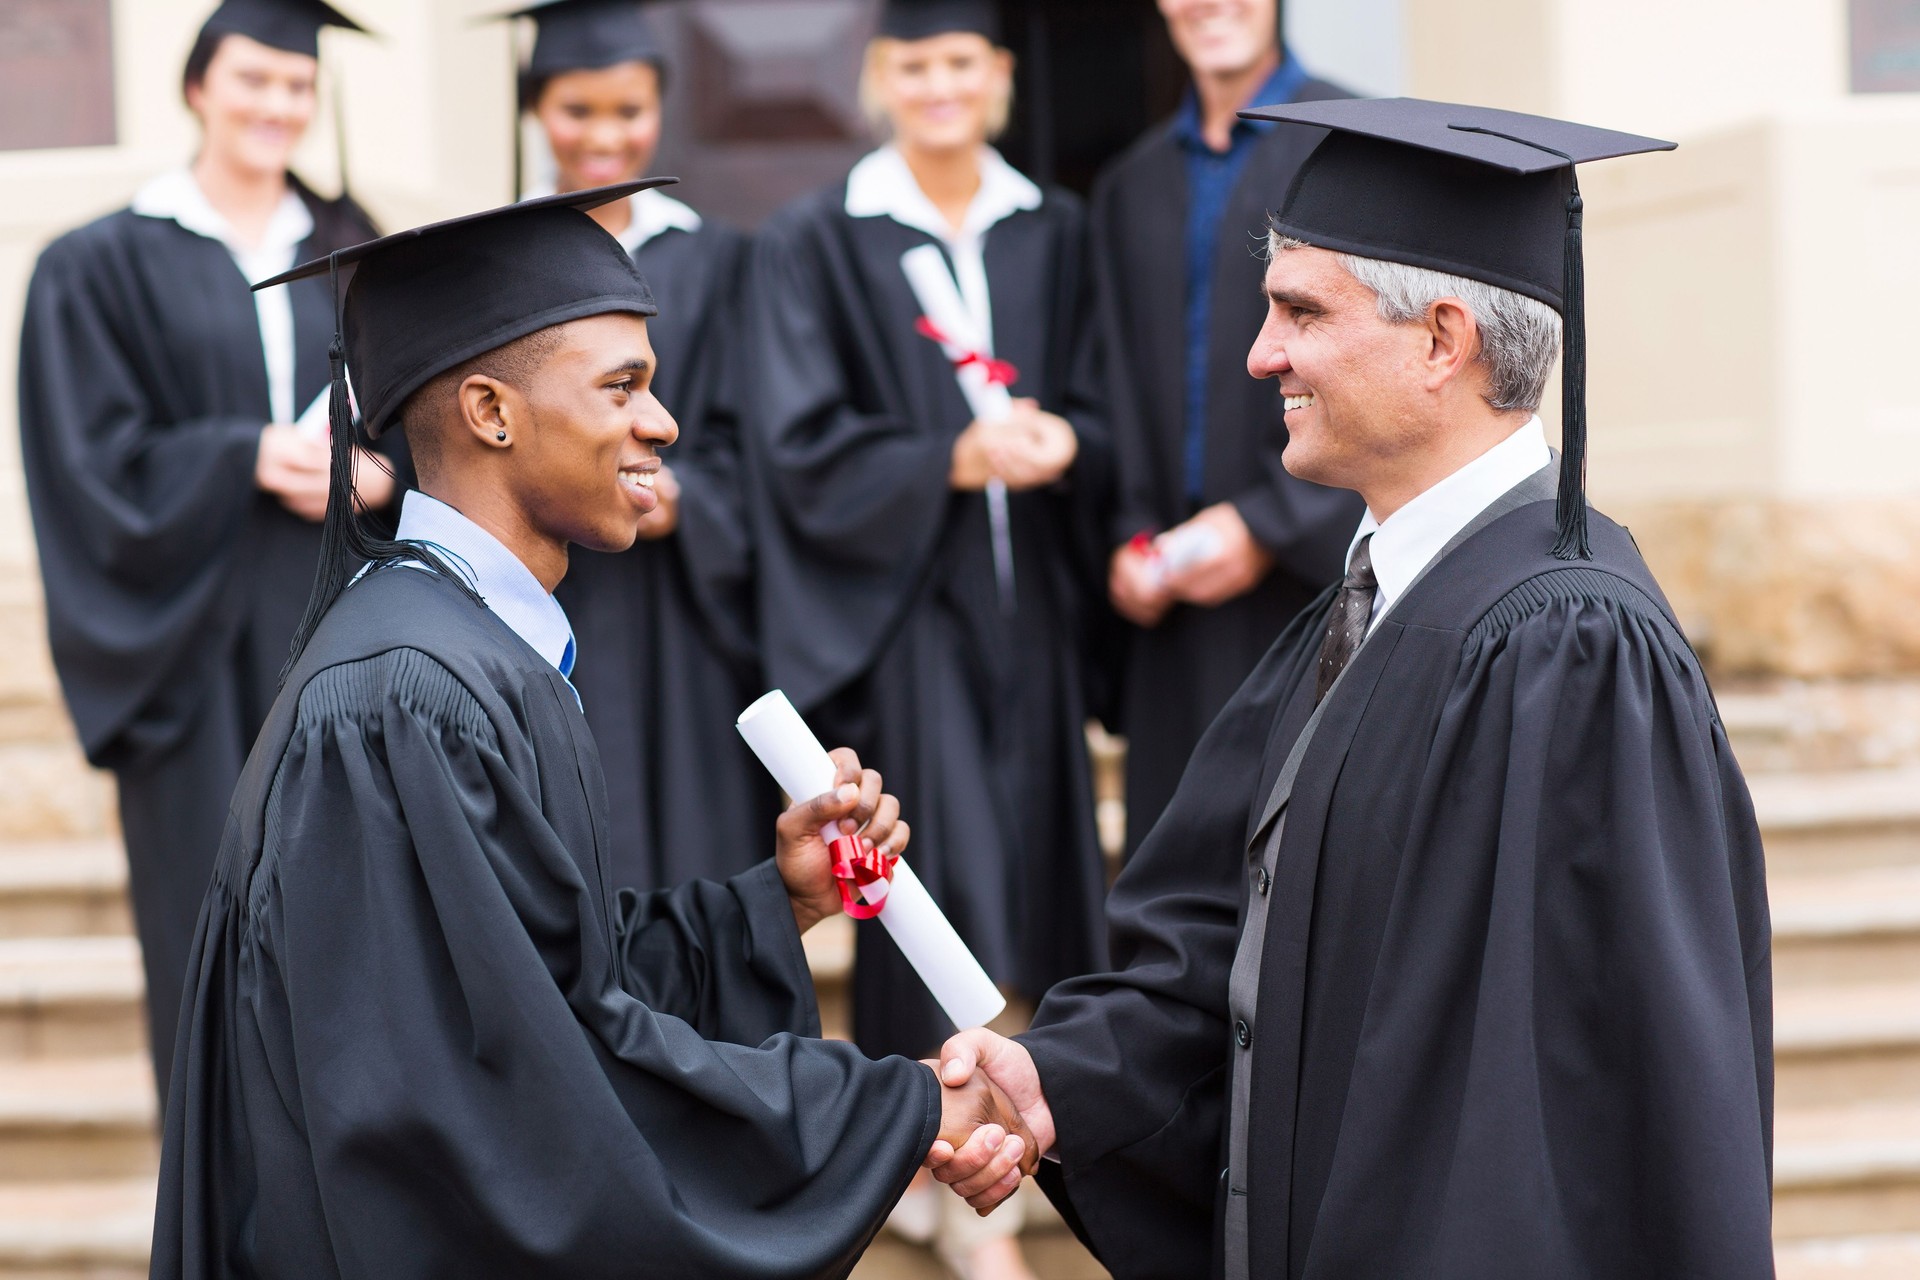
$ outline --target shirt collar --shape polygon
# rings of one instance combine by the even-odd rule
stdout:
[[[1541,420],[1536,415],[1504,440],[1408,502],[1382,523],[1367,511],[1349,546],[1348,561],[1362,538],[1372,536],[1369,551],[1379,593],[1373,621],[1377,622],[1449,543],[1489,505],[1552,461]]]
[[[230,222],[212,205],[188,168],[181,168],[160,174],[143,185],[135,195],[130,208],[138,215],[173,220],[184,229],[223,244],[235,258],[252,284],[281,272],[299,246],[313,233],[313,219],[304,201],[289,187],[272,215],[258,245],[242,246]]]
[[[1249,106],[1291,103],[1309,76],[1299,60],[1283,50],[1282,60],[1249,101]],[[1191,149],[1211,149],[1203,138],[1197,91],[1189,82],[1173,122],[1173,132],[1177,140]],[[1236,119],[1232,133],[1236,139],[1266,133],[1276,126],[1276,122]]]
[[[998,222],[1018,212],[1038,209],[1044,199],[1040,188],[1011,166],[992,146],[981,148],[980,187],[970,204],[961,228],[957,234],[920,187],[903,155],[893,146],[883,146],[860,160],[848,174],[845,212],[855,218],[886,216],[947,243],[977,239]]]
[[[396,539],[427,544],[444,553],[451,569],[461,574],[486,605],[543,659],[566,676],[571,672],[575,650],[573,631],[562,607],[524,564],[494,536],[450,506],[417,490],[410,490],[404,498]]]
[[[630,216],[628,225],[616,238],[629,254],[635,253],[648,242],[669,230],[679,230],[691,233],[697,232],[703,224],[702,218],[693,208],[655,188],[650,188],[635,193],[628,197]],[[549,183],[528,191],[521,199],[526,200],[547,197],[557,193]]]

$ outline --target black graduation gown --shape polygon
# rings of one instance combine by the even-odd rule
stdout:
[[[1069,418],[1081,438],[1078,462],[1063,485],[1009,496],[1018,608],[1005,615],[997,594],[985,496],[949,489],[951,444],[972,416],[941,348],[914,330],[919,309],[899,263],[904,252],[935,239],[886,217],[849,218],[843,183],[789,206],[759,233],[749,287],[755,400],[750,430],[762,644],[768,676],[829,739],[850,743],[885,774],[913,828],[915,869],[996,982],[1036,997],[1055,981],[1098,965],[1105,952],[1098,917],[1104,888],[1085,745],[1080,649],[1082,567],[1074,538],[1109,464],[1105,426],[1079,381],[1089,350],[1082,317],[1082,210],[1070,195],[1049,192],[1039,209],[1014,214],[989,230],[983,254],[992,298],[996,354],[1020,371],[1013,391]],[[854,1036],[870,1052],[928,1053],[952,1029],[881,929],[863,929],[853,981]]]
[[[1292,478],[1280,463],[1287,437],[1277,385],[1249,377],[1245,359],[1265,313],[1259,290],[1268,213],[1280,203],[1299,165],[1323,134],[1306,128],[1275,128],[1253,144],[1222,219],[1213,270],[1205,472],[1200,503],[1186,494],[1186,272],[1187,157],[1168,122],[1155,128],[1110,166],[1095,185],[1090,222],[1106,391],[1115,448],[1118,494],[1107,530],[1109,553],[1139,532],[1165,531],[1216,502],[1232,501],[1257,541],[1275,556],[1275,568],[1253,591],[1212,610],[1176,605],[1159,625],[1146,631],[1118,623],[1126,642],[1109,650],[1120,657],[1113,725],[1127,736],[1127,848],[1133,850],[1164,808],[1203,732],[1289,620],[1325,585],[1340,576],[1348,539],[1362,512],[1356,496]],[[1350,96],[1326,82],[1308,81],[1297,96],[1303,101]]]
[[[670,229],[641,246],[634,256],[661,309],[648,330],[658,363],[654,392],[679,423],[680,439],[665,456],[682,488],[677,532],[614,556],[576,549],[557,595],[575,630],[579,658],[573,674],[609,781],[613,883],[645,890],[742,871],[767,856],[778,793],[733,727],[735,718],[761,691],[751,628],[751,567],[730,360],[737,356],[735,307],[747,241],[729,228],[706,221],[696,233]],[[697,794],[699,805],[676,802]]]
[[[145,960],[152,1050],[163,1098],[187,950],[233,786],[272,700],[311,589],[321,532],[254,486],[259,433],[270,417],[268,382],[254,299],[226,247],[169,221],[122,210],[60,237],[43,252],[29,286],[20,357],[21,448],[45,591],[52,656],[87,759],[117,773],[135,916]],[[334,315],[326,280],[293,283],[296,412],[325,388]],[[314,213],[316,232],[295,251],[301,261],[376,234],[362,214],[298,189]]]
[[[1251,1055],[1249,1207],[1252,1274],[1295,1277],[1414,1276],[1439,1280],[1596,1276],[1770,1276],[1771,1015],[1769,930],[1761,847],[1749,799],[1700,668],[1625,530],[1595,514],[1591,564],[1553,560],[1553,502],[1522,506],[1465,540],[1394,605],[1331,694],[1287,804],[1248,1048],[1237,1048],[1227,990],[1271,786],[1308,715],[1330,592],[1288,630],[1209,731],[1172,804],[1115,886],[1109,912],[1117,971],[1057,988],[1027,1036],[1054,1111],[1063,1166],[1043,1175],[1094,1249],[1120,1279],[1217,1274],[1229,1055]]]
[[[940,1121],[939,1089],[926,1069],[902,1059],[868,1062],[850,1045],[821,1041],[807,964],[778,873],[768,862],[725,883],[697,882],[633,899],[616,920],[606,879],[608,810],[597,753],[572,691],[534,651],[452,582],[421,570],[387,567],[349,589],[324,621],[275,706],[237,792],[195,942],[164,1142],[153,1276],[844,1277],[930,1146]]]

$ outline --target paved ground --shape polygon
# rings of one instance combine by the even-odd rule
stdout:
[[[1108,1275],[1067,1232],[1058,1229],[1027,1233],[1023,1240],[1029,1262],[1041,1280],[1107,1280]],[[930,1252],[883,1235],[853,1272],[853,1280],[950,1280],[950,1275]]]

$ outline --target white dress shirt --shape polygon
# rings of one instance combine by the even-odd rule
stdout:
[[[630,215],[628,226],[615,238],[630,255],[657,236],[675,228],[692,234],[700,229],[703,219],[694,209],[682,202],[666,195],[659,189],[649,188],[628,196]],[[557,194],[552,186],[543,184],[528,191],[521,199],[535,199]]]
[[[258,245],[242,245],[229,221],[214,208],[188,169],[183,168],[156,176],[137,192],[130,207],[137,215],[173,220],[184,229],[224,245],[250,286],[294,267],[298,246],[311,236],[314,222],[304,202],[290,188],[272,215]],[[295,406],[295,340],[291,290],[278,287],[252,294],[266,367],[271,422],[293,423],[302,406]]]
[[[1370,536],[1369,553],[1377,584],[1369,634],[1445,546],[1488,506],[1553,460],[1541,420],[1536,416],[1503,441],[1408,502],[1382,522],[1369,509],[1350,543],[1348,563],[1362,538]]]
[[[980,158],[980,186],[969,206],[960,228],[957,232],[921,189],[903,155],[893,146],[884,146],[862,158],[849,173],[844,209],[851,218],[886,217],[934,237],[948,247],[958,288],[979,333],[986,338],[983,351],[992,352],[992,305],[984,261],[985,238],[992,226],[1018,212],[1039,208],[1043,198],[1040,188],[1014,168],[992,147],[982,147]]]
[[[450,506],[415,489],[405,494],[396,539],[423,543],[436,548],[500,619],[564,677],[570,676],[576,654],[574,634],[563,609],[524,563],[486,530]]]

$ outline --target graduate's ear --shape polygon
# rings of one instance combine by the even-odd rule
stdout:
[[[1470,308],[1460,299],[1448,297],[1438,300],[1429,307],[1424,323],[1426,347],[1423,357],[1424,388],[1431,393],[1439,392],[1462,376],[1479,354],[1480,342],[1477,322]]]
[[[460,427],[468,437],[485,448],[504,449],[512,444],[516,428],[520,423],[523,400],[509,384],[485,374],[478,373],[467,376],[455,391]]]

